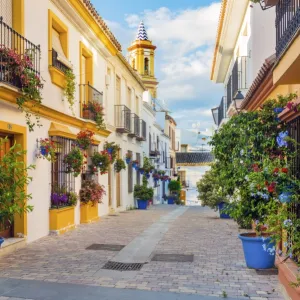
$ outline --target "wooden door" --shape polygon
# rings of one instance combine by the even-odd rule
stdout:
[[[8,238],[13,236],[13,224],[12,224],[6,219],[1,219],[1,215],[0,218],[0,237]],[[7,136],[7,142],[1,145],[0,143],[0,160],[2,160],[5,154],[8,153],[9,149],[12,147],[13,143],[13,136]],[[1,134],[0,132],[0,140],[3,140],[6,136],[5,134]],[[1,206],[0,209],[1,211]]]

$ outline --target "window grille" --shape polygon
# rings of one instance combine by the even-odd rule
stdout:
[[[66,201],[54,201],[52,206],[52,200],[51,202],[52,197],[55,197],[55,194],[63,195],[68,195],[68,193],[75,191],[75,178],[73,173],[67,173],[66,165],[63,161],[66,155],[71,151],[73,144],[73,140],[61,137],[52,137],[51,140],[55,143],[56,147],[56,161],[51,164],[51,192],[50,207],[59,207],[67,205]]]

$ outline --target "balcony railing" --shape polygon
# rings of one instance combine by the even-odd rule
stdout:
[[[277,57],[281,57],[280,56],[288,46],[299,30],[300,28],[300,0],[279,0],[279,1],[276,7],[276,53]]]
[[[140,133],[140,120],[138,116],[134,113],[132,113],[131,116],[131,132],[127,135],[130,137],[134,137],[138,138]]]
[[[157,157],[160,153],[159,151],[156,143],[152,143],[150,144],[149,155],[152,157]]]
[[[232,99],[234,99],[239,90],[245,90],[247,87],[247,57],[243,56],[242,57],[238,57],[235,62],[232,72],[232,78],[231,76],[232,82]]]
[[[70,67],[69,67],[59,60],[58,59],[58,52],[53,49],[52,50],[52,66],[58,69],[64,73],[66,73],[69,69],[70,71]]]
[[[99,91],[93,87],[88,83],[89,84],[81,84],[80,87],[81,98],[82,116],[85,119],[96,121],[96,117],[97,113],[103,111],[103,93]]]
[[[144,120],[140,119],[139,135],[137,138],[138,141],[146,141],[146,122]]]
[[[41,56],[40,46],[35,45],[14,30],[4,22],[2,17],[0,17],[0,82],[4,82],[18,88],[22,88],[22,84],[19,73],[16,69],[16,60],[24,60],[27,66],[26,68],[31,72],[35,73],[38,77],[40,73],[40,54]]]
[[[221,123],[224,118],[226,118],[226,113],[227,109],[226,106],[227,102],[226,101],[226,96],[222,97],[220,104],[218,107],[212,109],[212,112],[215,124],[218,126],[220,126]]]
[[[131,111],[127,106],[123,105],[115,105],[115,124],[117,132],[122,133],[131,133]]]

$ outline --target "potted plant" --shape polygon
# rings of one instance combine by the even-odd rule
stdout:
[[[141,175],[144,175],[145,171],[145,169],[143,168],[139,168],[139,171]]]
[[[296,234],[299,224],[289,221],[293,219],[289,204],[299,202],[300,183],[298,179],[289,173],[290,165],[295,159],[297,144],[287,133],[288,124],[278,119],[278,112],[298,95],[292,94],[285,96],[279,95],[277,99],[267,101],[256,111],[244,112],[233,117],[214,134],[211,143],[216,161],[215,166],[215,190],[219,191],[232,201],[228,210],[230,215],[238,222],[249,223],[254,220],[256,224],[254,232],[240,235],[239,237],[242,241],[246,263],[249,268],[263,269],[273,267],[275,258],[276,246],[283,238],[284,233],[287,229],[293,233],[293,244],[289,249],[288,255],[299,255],[300,236]]]
[[[175,180],[171,180],[168,186],[169,190],[170,190],[170,194],[168,198],[168,204],[174,204],[175,201],[179,194],[181,190],[181,186],[180,182]]]
[[[124,159],[117,159],[115,163],[115,169],[117,173],[121,172],[121,170],[126,170],[126,166],[124,161],[122,160]]]
[[[43,139],[41,138],[39,141],[39,152],[37,155],[38,159],[39,158],[47,159],[48,161],[55,162],[56,160],[56,145],[54,141],[47,139],[49,138]]]
[[[127,164],[129,164],[131,161],[132,157],[132,153],[128,152],[126,154],[126,158],[125,159]]]
[[[104,188],[105,187],[92,180],[85,180],[82,184],[82,188],[80,189],[79,196],[81,205],[80,207],[81,217],[80,215],[81,221],[80,219],[81,223],[88,223],[98,219],[98,203],[102,203],[102,201],[103,197],[106,193]]]
[[[136,169],[139,167],[139,161],[137,160],[133,160],[132,162],[132,166],[135,170]]]
[[[91,165],[92,171],[99,168],[101,175],[102,175],[107,173],[109,169],[109,165],[111,164],[111,155],[105,150],[104,150],[99,153],[100,152],[96,152],[91,156],[92,166]]]
[[[66,173],[73,173],[74,175],[74,177],[78,177],[82,170],[83,165],[83,161],[84,159],[82,154],[79,148],[75,147],[73,147],[71,151],[66,155],[63,161],[66,166]]]
[[[104,146],[104,150],[106,150],[111,157],[111,163],[115,163],[114,162],[116,159],[118,155],[118,151],[120,150],[120,146],[118,145],[114,142],[109,142],[111,143],[105,142]]]
[[[33,206],[27,204],[31,198],[31,194],[26,193],[26,187],[32,180],[28,173],[35,168],[33,165],[26,165],[23,161],[26,151],[22,150],[21,145],[15,143],[4,155],[0,157],[0,223],[4,223],[11,224],[17,214],[20,218],[24,213],[33,211]],[[4,147],[8,140],[5,138],[0,140],[0,148]],[[4,233],[0,238],[2,243],[5,237]]]
[[[94,132],[91,131],[86,129],[81,131],[77,134],[76,143],[79,148],[85,150],[87,150],[89,147],[93,142],[93,140]]]
[[[141,185],[135,185],[134,190],[134,198],[137,199],[138,207],[138,209],[142,210],[146,210],[148,206],[148,201],[153,198],[154,192],[153,188],[149,188],[147,187],[148,183],[147,179],[144,175],[143,178],[143,184]]]

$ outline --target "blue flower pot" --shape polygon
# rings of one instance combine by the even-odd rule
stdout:
[[[274,112],[277,114],[281,114],[279,113],[283,112],[284,108],[279,108],[281,107],[277,108],[274,108]]]
[[[175,197],[168,197],[168,203],[169,205],[173,205],[175,202]]]
[[[221,220],[222,219],[230,219],[231,217],[227,214],[222,212],[225,207],[226,209],[226,203],[224,202],[219,203],[218,206]]]
[[[140,169],[139,171],[142,176],[144,174],[144,170],[142,170]]]
[[[44,156],[46,156],[48,154],[45,146],[41,146],[40,149],[40,153]]]
[[[136,163],[132,163],[132,166],[135,170],[137,166]]]
[[[126,158],[126,163],[129,164],[131,160],[130,158]]]
[[[141,210],[146,210],[148,205],[148,200],[137,200],[138,205],[138,209]]]
[[[113,152],[113,148],[107,148],[107,152],[110,154],[114,153]]]
[[[275,243],[271,241],[270,237],[265,238],[261,237],[254,237],[253,234],[246,233],[244,234],[240,234],[239,237],[242,242],[245,260],[248,268],[257,269],[268,269],[274,267],[276,252],[275,247]]]
[[[149,179],[150,178],[150,174],[146,174],[146,178]]]
[[[0,249],[2,244],[4,242],[4,238],[0,237]]]
[[[293,196],[292,192],[284,192],[280,194],[279,197],[278,197],[281,203],[290,203],[292,200],[292,194]]]

